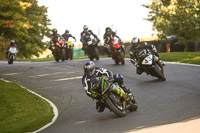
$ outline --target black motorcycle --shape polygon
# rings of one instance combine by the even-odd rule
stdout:
[[[91,35],[86,35],[85,39],[87,44],[87,53],[90,60],[97,59],[95,60],[99,60],[99,56],[98,43],[97,45],[98,42],[96,38],[95,38]]]
[[[145,73],[146,71],[147,75],[151,75],[152,76],[157,77],[163,81],[167,80],[166,79],[164,74],[164,70],[163,65],[159,62],[159,58],[155,55],[154,55],[152,51],[148,49],[144,49],[138,53],[138,57],[141,61],[141,66]]]
[[[136,111],[138,107],[136,100],[134,98],[133,94],[128,94],[124,92],[122,88],[121,89],[117,83],[115,83],[109,82],[106,77],[96,77],[96,84],[94,84],[90,91],[98,97],[97,99],[101,102],[101,106],[102,105],[115,113],[117,116],[122,117],[126,115],[126,111],[128,110],[132,111]]]

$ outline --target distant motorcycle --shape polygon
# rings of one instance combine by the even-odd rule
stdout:
[[[114,39],[110,45],[109,43],[110,47],[110,48],[113,60],[114,60],[115,64],[117,64],[122,63],[120,64],[125,64],[125,60],[124,59],[125,55],[125,51],[124,48],[125,50],[123,43],[122,44],[121,40],[117,39]]]
[[[167,80],[166,79],[164,74],[163,65],[159,64],[158,60],[159,58],[152,53],[151,50],[147,49],[142,50],[140,53],[139,51],[138,58],[142,59],[141,65],[143,70],[149,75],[150,74],[152,76],[157,77],[163,81]]]
[[[73,58],[73,49],[74,45],[72,41],[67,41],[67,45],[65,53],[66,53],[66,60],[68,60],[68,57],[71,61]]]
[[[8,51],[8,57],[7,55],[8,59],[8,64],[13,64],[13,62],[16,58],[18,50],[17,49],[15,46],[11,46]]]
[[[64,61],[66,57],[65,56],[65,49],[66,47],[65,42],[63,38],[58,38],[60,39],[56,41],[56,43],[53,48],[54,52],[54,57],[57,63],[60,59],[61,60]]]
[[[92,59],[96,58],[94,59],[99,60],[99,53],[98,46],[97,42],[98,42],[96,38],[95,39],[92,35],[88,35],[85,37],[87,41],[86,40],[87,44],[87,53],[90,60],[94,60]]]
[[[93,85],[92,89],[91,87],[91,91],[98,96],[98,100],[100,101],[102,105],[106,107],[115,113],[117,116],[122,117],[126,115],[126,111],[128,110],[132,111],[136,111],[138,107],[137,103],[132,94],[129,94],[129,95],[124,92],[122,88],[121,89],[117,83],[115,83],[109,82],[106,77],[96,77],[96,81],[97,81],[95,85]]]

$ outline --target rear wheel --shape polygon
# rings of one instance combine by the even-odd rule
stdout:
[[[121,61],[120,61],[123,66],[125,63],[124,57],[124,53],[121,52],[120,55]]]
[[[113,94],[109,96],[105,101],[107,105],[117,116],[122,117],[126,115],[125,106],[125,101],[121,102],[121,97],[117,95],[113,95]]]

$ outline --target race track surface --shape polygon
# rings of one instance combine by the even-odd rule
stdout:
[[[164,67],[167,81],[161,81],[154,77],[148,76],[146,74],[138,75],[137,76],[135,68],[130,62],[128,58],[125,65],[115,65],[111,58],[105,58],[95,62],[97,66],[103,67],[115,73],[120,73],[124,75],[125,79],[125,85],[133,91],[139,106],[138,110],[135,112],[128,112],[125,117],[119,118],[112,112],[107,109],[102,113],[98,113],[95,108],[95,102],[85,94],[84,90],[82,87],[81,80],[83,73],[83,64],[88,59],[80,60],[74,60],[57,63],[53,61],[47,62],[14,62],[14,64],[10,65],[3,61],[0,62],[0,78],[1,78],[18,83],[52,101],[57,106],[59,113],[59,115],[55,123],[41,132],[42,133],[118,133],[131,132],[137,130],[158,126],[180,122],[187,121],[194,119],[200,118],[200,67],[196,66],[172,64],[168,64]]]

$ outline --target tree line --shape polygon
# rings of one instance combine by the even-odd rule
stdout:
[[[186,47],[185,51],[186,50],[188,49],[188,45],[187,45],[189,41],[199,41],[200,39],[200,1],[198,0],[152,0],[152,3],[149,5],[142,5],[145,7],[149,9],[150,9],[147,20],[153,23],[153,30],[157,31],[159,33],[157,34],[160,39],[164,39],[168,35],[173,35],[177,36],[179,43],[184,43]]]
[[[47,16],[47,7],[43,6],[39,6],[37,0],[1,0],[0,3],[0,56],[5,58],[5,55],[6,49],[11,40],[15,40],[16,43],[19,49],[19,51],[18,56],[22,58],[29,58],[33,55],[39,56],[38,55],[46,48],[44,47],[46,43],[42,41],[45,36],[48,37],[50,36],[50,30],[47,26],[51,25],[50,21]]]

